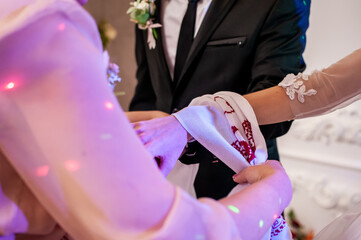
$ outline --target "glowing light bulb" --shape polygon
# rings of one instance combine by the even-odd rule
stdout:
[[[238,208],[232,205],[228,205],[228,208],[232,211],[238,214],[240,212]]]
[[[80,166],[79,162],[73,160],[69,160],[65,162],[65,166],[68,171],[70,172],[74,172],[78,170],[79,170]]]
[[[259,222],[259,227],[262,228],[264,224],[263,220],[261,219]]]
[[[66,27],[67,26],[63,23],[62,23],[58,25],[58,30],[60,31],[64,31]]]
[[[36,169],[36,175],[39,177],[43,177],[47,176],[47,175],[49,171],[49,166],[45,166],[47,165],[39,167]]]
[[[109,102],[111,101],[106,101],[108,102],[105,102],[105,107],[110,110],[114,109],[114,107],[113,103]]]

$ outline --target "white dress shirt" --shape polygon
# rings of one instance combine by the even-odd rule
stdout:
[[[187,9],[188,4],[188,0],[165,0],[161,2],[162,6],[161,7],[162,39],[164,46],[164,51],[169,71],[172,78],[173,79],[176,54],[179,34],[182,21]],[[213,0],[200,0],[197,6],[197,10],[195,28],[194,34],[196,35],[207,11],[212,1]]]

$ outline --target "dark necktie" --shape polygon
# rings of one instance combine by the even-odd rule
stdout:
[[[188,6],[181,25],[180,32],[178,40],[177,50],[175,63],[174,74],[174,84],[176,85],[178,81],[186,60],[188,56],[193,40],[195,24],[196,16],[197,4],[198,0],[188,0]]]

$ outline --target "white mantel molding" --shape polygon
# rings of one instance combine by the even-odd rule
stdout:
[[[335,217],[345,212],[355,206],[361,202],[361,189],[356,186],[345,186],[345,184],[338,184],[325,177],[312,177],[310,173],[302,172],[297,172],[293,171],[288,173],[292,182],[293,188],[295,193],[301,190],[303,190],[307,192],[309,199],[312,199],[320,208],[329,209],[335,210]]]

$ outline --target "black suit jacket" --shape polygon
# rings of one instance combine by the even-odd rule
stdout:
[[[308,27],[308,20],[311,0],[213,0],[195,38],[179,80],[176,84],[172,82],[164,55],[161,32],[159,28],[156,49],[149,50],[147,43],[147,32],[136,28],[136,58],[138,66],[137,75],[138,82],[135,93],[130,105],[130,110],[151,110],[155,109],[170,113],[186,107],[192,99],[205,94],[210,94],[220,91],[231,91],[243,94],[256,91],[276,85],[289,73],[296,73],[301,72],[306,68],[302,56],[306,42],[305,32]],[[202,182],[198,188],[203,188],[213,181],[217,188],[223,189],[221,194],[213,195],[199,193],[196,186],[197,196],[207,196],[218,198],[226,194],[233,185],[231,176],[234,173],[224,166],[219,171],[224,173],[212,175],[213,167],[206,167],[202,173],[209,177],[196,178],[196,182]],[[273,139],[286,133],[290,127],[291,121],[260,127],[266,139]],[[193,146],[197,154],[193,157],[188,157],[185,162],[197,161],[212,166],[211,162],[215,162],[211,154],[197,146]],[[157,14],[160,13],[160,0],[158,0]],[[155,21],[161,23],[157,15]]]

